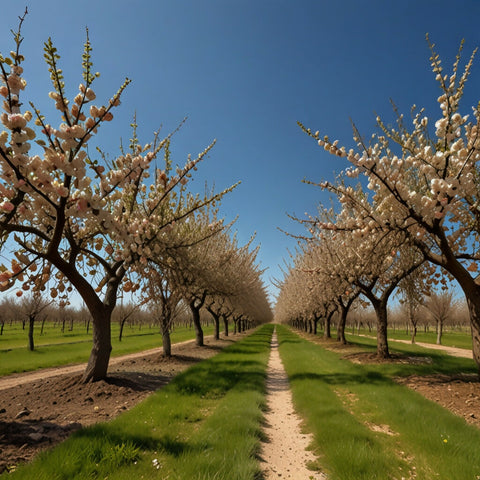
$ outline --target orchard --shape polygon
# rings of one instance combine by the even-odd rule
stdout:
[[[213,142],[195,158],[189,157],[183,167],[174,166],[170,157],[171,134],[163,138],[155,133],[151,142],[144,145],[137,138],[135,121],[128,150],[122,150],[112,161],[102,154],[99,160],[91,158],[87,148],[93,137],[100,135],[102,125],[113,120],[115,109],[120,106],[122,94],[131,81],[127,78],[114,95],[102,104],[97,101],[93,85],[100,75],[93,70],[91,45],[87,34],[82,60],[82,76],[76,96],[71,100],[67,98],[60,55],[50,39],[45,42],[44,54],[53,89],[48,93],[60,115],[57,124],[43,116],[33,102],[27,110],[22,103],[22,94],[27,87],[23,66],[26,62],[21,52],[22,37],[21,32],[26,13],[20,20],[18,30],[13,34],[14,48],[9,55],[0,56],[1,87],[0,94],[4,97],[0,141],[1,183],[0,228],[3,248],[11,246],[11,265],[1,265],[0,286],[2,291],[17,289],[18,296],[27,291],[42,292],[48,289],[52,299],[73,290],[79,294],[92,316],[93,332],[93,346],[89,362],[83,378],[84,382],[106,378],[111,349],[111,317],[121,291],[136,292],[142,282],[141,274],[149,264],[159,265],[158,260],[187,249],[180,237],[186,222],[195,223],[194,215],[222,198],[235,187],[230,187],[219,193],[208,192],[202,197],[187,190],[189,180],[212,148]],[[218,221],[206,233],[206,239],[222,229]],[[193,243],[203,242],[200,232]],[[189,295],[190,303],[196,297]]]

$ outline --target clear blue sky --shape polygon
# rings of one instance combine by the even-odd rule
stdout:
[[[26,78],[29,98],[45,110],[50,103],[48,73],[42,57],[43,43],[50,35],[59,51],[68,89],[74,96],[81,79],[81,55],[87,26],[93,47],[94,68],[102,73],[96,89],[98,99],[108,99],[128,76],[133,80],[112,123],[100,131],[99,141],[103,149],[115,156],[121,136],[127,143],[132,116],[136,111],[141,141],[147,142],[161,124],[167,134],[187,115],[189,120],[172,142],[174,160],[181,165],[189,152],[196,154],[216,138],[217,144],[198,172],[194,187],[202,190],[205,180],[220,190],[240,180],[242,184],[222,202],[222,214],[230,220],[239,215],[236,226],[242,243],[255,231],[261,248],[259,257],[268,286],[272,277],[282,277],[279,268],[296,242],[279,231],[277,227],[297,234],[303,230],[286,216],[286,212],[304,217],[305,212],[314,212],[317,202],[329,202],[319,189],[302,183],[303,177],[315,181],[331,178],[347,165],[326,154],[297,127],[297,121],[351,146],[351,117],[363,133],[372,133],[377,112],[391,120],[390,97],[407,114],[413,103],[427,108],[427,112],[437,116],[435,100],[439,91],[431,74],[425,32],[429,32],[447,66],[453,61],[461,39],[465,38],[465,57],[480,43],[480,0],[435,1],[341,0],[332,1],[310,0],[85,0],[81,2],[46,0],[26,3],[30,11],[23,28]],[[25,4],[19,1],[3,3],[0,24],[0,51],[6,53],[12,49],[10,29],[15,29]],[[480,57],[470,80],[465,111],[479,100]]]

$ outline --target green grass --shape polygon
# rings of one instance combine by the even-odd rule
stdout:
[[[314,434],[314,450],[320,457],[320,461],[330,480],[357,480],[413,478],[413,472],[416,480],[476,480],[480,472],[480,430],[469,425],[463,420],[413,391],[394,382],[391,376],[408,374],[416,372],[424,374],[437,372],[458,371],[476,372],[474,361],[467,359],[458,359],[444,355],[427,353],[432,359],[432,364],[410,365],[388,364],[364,365],[354,364],[319,346],[301,338],[281,325],[278,330],[281,355],[291,382],[295,405],[299,412],[306,420],[308,430]],[[401,345],[398,349],[410,355],[426,355],[425,350],[415,346]],[[366,348],[374,348],[374,342],[364,337],[354,337]],[[373,425],[383,428],[383,432],[373,431]]]
[[[19,326],[15,331],[5,332],[0,338],[0,376],[69,364],[87,362],[92,346],[91,334],[85,334],[83,329],[62,334],[58,328],[48,328],[46,335],[35,337],[36,347],[33,353],[27,350],[27,333]],[[118,324],[112,324],[112,357],[162,346],[162,338],[157,328],[153,329],[147,328],[133,330],[126,328],[122,341],[118,341]],[[193,328],[178,327],[172,334],[172,343],[193,339],[195,335]],[[213,325],[204,327],[204,332],[207,336],[213,332]]]
[[[195,365],[175,378],[172,382],[129,411],[112,421],[81,430],[56,448],[40,455],[33,463],[19,468],[7,478],[18,479],[55,480],[104,478],[123,479],[215,480],[250,480],[260,477],[257,456],[260,443],[265,396],[265,377],[273,325],[264,325],[251,335],[227,348],[214,357]]]
[[[442,345],[467,349],[472,350],[472,340],[470,332],[462,331],[451,331],[447,330],[442,335]],[[416,335],[416,342],[436,344],[437,334],[433,331],[425,332],[419,330]],[[392,340],[404,340],[411,341],[411,333],[407,334],[405,330],[396,330],[394,331],[390,328],[388,332],[388,338]],[[375,331],[370,332],[368,329],[360,329],[360,334],[375,337],[376,335]]]

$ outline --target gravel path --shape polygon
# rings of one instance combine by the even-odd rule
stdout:
[[[301,432],[301,421],[293,409],[292,397],[287,376],[279,355],[277,336],[275,332],[272,337],[271,352],[268,366],[267,385],[267,404],[268,410],[265,417],[267,426],[265,432],[269,441],[263,444],[262,455],[265,480],[293,479],[326,480],[326,475],[307,469],[306,464],[311,461],[315,461],[317,457],[310,451],[306,450],[311,441],[311,436]]]

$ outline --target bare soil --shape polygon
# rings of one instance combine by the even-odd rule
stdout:
[[[107,380],[83,385],[80,381],[85,365],[62,367],[0,378],[0,473],[13,469],[16,465],[29,461],[39,452],[59,443],[80,428],[96,423],[112,419],[122,412],[129,409],[169,382],[173,377],[198,361],[211,357],[244,335],[239,334],[216,341],[211,337],[205,337],[205,347],[196,347],[193,341],[172,345],[172,358],[163,357],[161,348],[150,351],[112,359]]]

